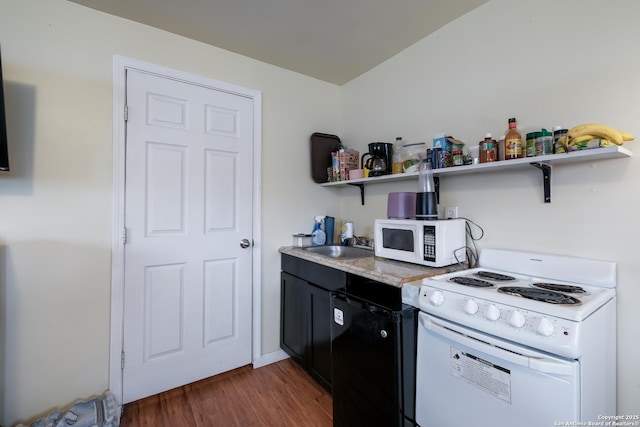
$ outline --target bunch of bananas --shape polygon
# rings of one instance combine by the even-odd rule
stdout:
[[[565,136],[559,138],[558,142],[564,147],[566,151],[569,151],[569,147],[580,144],[596,139],[600,139],[600,146],[622,145],[626,141],[630,141],[634,139],[633,135],[627,132],[615,129],[609,126],[600,124],[581,124],[570,129]]]

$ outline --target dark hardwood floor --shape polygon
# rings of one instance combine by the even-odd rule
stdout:
[[[247,366],[137,401],[125,405],[121,420],[121,427],[185,427],[282,426],[301,427],[305,426],[332,427],[332,396],[313,380],[309,375],[289,358],[254,370],[251,366]]]

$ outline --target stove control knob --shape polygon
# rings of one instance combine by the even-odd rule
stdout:
[[[555,329],[554,325],[551,321],[544,317],[540,319],[540,320],[537,327],[537,332],[538,334],[546,337],[550,336],[554,333],[554,329]]]
[[[485,316],[488,320],[495,321],[499,319],[501,314],[500,311],[495,305],[491,304],[492,305],[489,305],[485,314]]]
[[[439,306],[443,304],[445,300],[445,296],[444,296],[443,292],[437,290],[433,292],[429,298],[430,303],[435,306]]]
[[[477,303],[474,300],[470,299],[468,300],[467,300],[464,306],[464,310],[467,314],[471,315],[475,315],[478,311],[479,308]]]
[[[526,320],[523,314],[519,311],[516,310],[512,312],[512,313],[509,320],[509,324],[513,327],[518,328],[520,328],[524,326],[526,322]]]

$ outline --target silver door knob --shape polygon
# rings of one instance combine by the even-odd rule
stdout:
[[[248,239],[242,239],[240,243],[240,247],[243,248],[247,248],[252,245]]]
[[[383,338],[387,338],[388,336],[388,334],[386,330],[381,330],[380,335]]]

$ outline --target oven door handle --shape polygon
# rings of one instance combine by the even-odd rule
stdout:
[[[443,320],[434,318],[420,311],[419,316],[421,326],[433,333],[487,354],[518,365],[527,367],[533,370],[547,374],[568,376],[575,375],[576,369],[576,362],[566,361],[548,357],[543,354],[504,342],[497,342],[489,336],[462,328]]]

